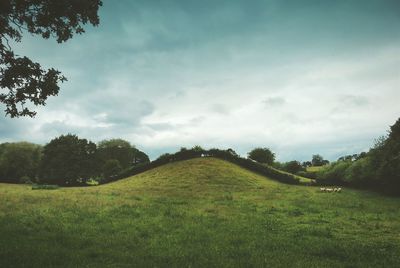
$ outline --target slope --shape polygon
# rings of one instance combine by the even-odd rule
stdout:
[[[141,267],[145,266],[172,267],[190,266],[195,267],[278,266],[284,267],[334,266],[371,267],[378,266],[395,267],[400,265],[400,246],[399,199],[385,197],[372,193],[345,189],[342,194],[321,194],[317,188],[282,184],[265,178],[222,160],[211,158],[198,158],[169,164],[123,180],[97,187],[77,188],[63,188],[56,190],[31,190],[30,186],[0,184],[0,267],[52,267],[57,266],[86,267]]]

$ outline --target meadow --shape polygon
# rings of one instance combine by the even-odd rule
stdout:
[[[277,182],[220,159],[210,158],[198,158],[168,164],[122,180],[100,186],[35,190],[29,185],[0,184],[0,267],[233,267],[400,267],[400,199],[366,191],[361,191],[344,188],[342,193],[323,193],[313,186],[289,185]]]

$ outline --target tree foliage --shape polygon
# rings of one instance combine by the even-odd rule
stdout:
[[[258,162],[260,163],[269,164],[269,165],[273,164],[273,163],[275,159],[275,154],[268,148],[256,148],[254,149],[248,153],[248,158]]]
[[[386,137],[381,137],[377,139],[374,146],[370,149],[368,153],[363,152],[359,154],[341,158],[336,162],[328,166],[317,173],[317,178],[320,184],[345,184],[359,187],[368,188],[396,195],[400,195],[400,119],[398,119],[394,125],[390,127],[389,135]]]
[[[46,39],[54,36],[59,44],[72,38],[74,34],[81,34],[85,32],[83,26],[89,23],[96,27],[99,23],[98,10],[103,3],[99,0],[0,0],[0,102],[6,106],[5,113],[11,117],[28,116],[33,116],[37,113],[28,105],[45,105],[48,97],[57,95],[60,89],[58,84],[67,80],[58,70],[51,68],[47,70],[43,69],[39,63],[33,61],[27,57],[16,55],[10,45],[14,42],[21,42],[23,33],[27,32],[34,35],[39,35]]]
[[[284,170],[291,173],[296,174],[301,171],[304,171],[305,169],[299,161],[294,160],[283,164],[283,170]]]
[[[96,164],[96,144],[85,139],[81,139],[75,135],[67,134],[69,135],[63,135],[54,139],[44,146],[41,167],[40,181],[43,182],[61,185],[74,185],[85,182],[96,174],[97,165]]]
[[[102,171],[104,178],[106,181],[111,179],[115,176],[119,175],[123,169],[122,168],[119,161],[115,159],[110,159],[106,161],[103,166]]]
[[[5,143],[0,145],[0,181],[5,182],[19,183],[20,182],[32,182],[36,181],[39,166],[41,158],[41,154],[42,146],[26,142],[18,142],[16,143]]]
[[[312,161],[311,159],[312,166],[322,166],[330,163],[329,162],[328,160],[324,160],[324,159],[321,155],[317,154],[312,156]]]

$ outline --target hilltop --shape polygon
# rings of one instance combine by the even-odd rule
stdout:
[[[331,194],[321,193],[317,187],[284,184],[267,178],[220,159],[212,158],[197,158],[164,165],[125,179],[95,187],[62,188],[55,190],[31,190],[30,186],[22,185],[0,184],[0,267],[86,266],[93,267],[125,266],[214,267],[255,266],[308,267],[312,266],[363,267],[390,266],[395,267],[400,265],[400,222],[399,199],[381,196],[374,193],[346,189],[341,193]]]

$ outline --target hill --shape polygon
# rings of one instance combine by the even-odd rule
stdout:
[[[374,193],[345,189],[340,193],[321,193],[316,187],[281,184],[228,162],[213,158],[197,158],[190,160],[171,163],[119,181],[95,187],[77,188],[62,188],[55,190],[32,190],[30,186],[20,185],[0,184],[0,267],[52,267],[56,266],[87,267],[155,266],[162,267],[214,267],[259,266],[302,267],[308,266],[400,267],[400,213],[399,209],[400,199],[381,196]]]

